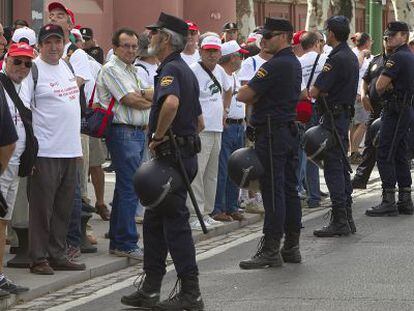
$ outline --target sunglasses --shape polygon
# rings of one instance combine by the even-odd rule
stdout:
[[[27,68],[31,68],[32,66],[32,61],[25,61],[18,59],[13,59],[13,64],[17,66],[22,65],[20,64],[24,63],[24,66]]]
[[[284,34],[284,32],[268,32],[263,35],[263,39],[269,40],[270,39],[277,36]]]

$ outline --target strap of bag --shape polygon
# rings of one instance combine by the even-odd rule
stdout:
[[[220,84],[214,75],[209,68],[208,68],[200,61],[198,62],[203,69],[209,76],[212,80],[215,85],[219,88],[220,93],[222,93],[222,88]]]
[[[137,63],[136,62],[135,67],[139,67],[144,69],[148,76],[150,75],[149,70],[145,67],[147,66],[142,65],[144,64]]]
[[[95,82],[94,86],[91,96],[89,100],[89,107],[93,107],[92,106],[94,103],[95,94],[96,88],[96,84]]]
[[[318,54],[314,63],[312,69],[308,82],[306,87],[309,91],[310,85],[311,84],[316,68],[316,67],[318,63],[320,56],[320,54]]]
[[[1,83],[4,87],[4,88],[12,100],[18,111],[22,119],[23,123],[31,122],[32,118],[31,110],[24,106],[23,102],[22,101],[18,95],[12,82],[9,77],[7,77],[4,73],[0,73],[0,79]]]
[[[256,63],[256,59],[253,57],[252,56],[253,66],[254,72],[256,73],[257,64]]]
[[[115,103],[115,99],[116,98],[112,97],[110,103],[108,107],[107,112],[108,115],[111,114]]]

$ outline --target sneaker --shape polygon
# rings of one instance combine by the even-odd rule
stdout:
[[[208,215],[205,215],[203,219],[205,224],[209,224],[211,226],[216,226],[224,224],[220,221],[217,221],[212,218]]]
[[[18,295],[24,292],[30,291],[29,290],[29,288],[20,286],[15,284],[10,280],[6,277],[4,275],[4,277],[0,282],[0,289],[9,293],[12,294]]]
[[[196,219],[190,223],[190,226],[192,230],[200,230],[201,232],[202,228],[201,225],[198,219]],[[208,228],[212,226],[211,225],[205,222],[205,226]]]
[[[246,206],[245,211],[247,213],[260,214],[264,214],[264,208],[262,203],[257,201],[258,200],[252,200],[254,201],[250,201],[250,203]]]
[[[113,254],[114,254],[120,257],[127,257],[135,260],[139,260],[142,261],[144,257],[144,252],[143,248],[137,247],[138,248],[127,251],[117,250],[113,250]]]

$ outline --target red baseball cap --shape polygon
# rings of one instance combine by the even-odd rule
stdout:
[[[199,31],[199,29],[198,25],[193,22],[189,20],[186,20],[186,22],[188,26],[188,30],[191,31]]]
[[[73,25],[75,24],[75,17],[73,12],[61,3],[57,2],[51,2],[48,7],[48,11],[50,12],[56,9],[60,9],[67,13],[70,17]]]
[[[305,30],[301,30],[299,31],[294,33],[292,41],[292,45],[295,46],[299,44],[300,44],[300,37],[307,31]]]
[[[26,56],[32,58],[32,59],[35,58],[35,53],[33,48],[29,45],[26,43],[23,42],[19,43],[15,43],[10,45],[7,55],[12,57],[21,56]]]

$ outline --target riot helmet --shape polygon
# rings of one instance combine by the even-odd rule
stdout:
[[[258,181],[260,177],[264,175],[264,170],[263,166],[258,157],[255,149],[251,147],[247,147],[236,150],[232,153],[228,161],[228,174],[231,180],[235,183],[241,188],[247,189],[255,191],[259,190],[259,185]]]
[[[335,146],[335,140],[332,134],[329,130],[325,128],[321,125],[317,125],[310,128],[304,133],[303,140],[303,148],[309,160],[313,162],[321,168],[325,167],[324,166],[324,160],[326,151]]]
[[[147,208],[155,208],[165,201],[168,196],[184,186],[184,181],[178,169],[173,166],[169,162],[158,159],[153,159],[142,164],[137,170],[134,176],[134,184],[135,190],[142,205]]]

